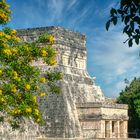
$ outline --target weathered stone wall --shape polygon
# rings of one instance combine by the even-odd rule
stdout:
[[[103,108],[105,107],[101,108],[101,114],[105,116],[109,116],[107,117],[113,119],[118,119],[119,116],[121,120],[121,117],[125,118],[123,117],[125,117],[127,121],[128,117],[128,110],[122,109],[106,108]],[[116,116],[116,117],[115,118],[115,116]]]
[[[105,104],[105,102],[101,103],[95,103],[91,102],[93,103],[85,103],[77,104],[77,108],[80,122],[84,136],[84,137],[93,138],[103,138],[107,137],[114,138],[121,138],[119,137],[127,138],[127,126],[128,114],[127,109],[128,111],[128,107],[127,105],[113,104]]]
[[[84,119],[104,119],[117,120],[119,119],[128,120],[128,106],[126,105],[121,104],[117,104],[111,105],[103,103],[98,103],[92,102],[90,103],[81,103],[77,104],[77,107],[79,118]]]
[[[39,136],[42,136],[41,132],[40,134],[40,130],[39,126],[32,121],[28,121],[30,120],[24,122],[26,123],[22,125],[25,127],[22,129],[13,131],[9,124],[10,123],[0,123],[0,140],[37,140],[35,139]]]
[[[74,102],[91,102],[95,101],[100,102],[104,100],[104,97],[101,90],[98,86],[94,85],[93,86],[93,82],[86,69],[86,48],[85,44],[86,44],[85,36],[77,32],[74,32],[70,30],[59,27],[40,27],[42,28],[25,29],[17,31],[19,35],[23,41],[28,41],[26,42],[34,41],[37,39],[40,34],[47,32],[50,34],[54,35],[56,39],[54,46],[58,52],[58,64],[59,65],[55,66],[55,70],[58,70],[63,72],[64,74],[64,78],[65,84],[68,83],[72,85],[68,85],[72,91],[73,99],[77,101]],[[43,69],[43,70],[47,68],[45,65],[40,62],[39,62],[35,65],[37,65]]]

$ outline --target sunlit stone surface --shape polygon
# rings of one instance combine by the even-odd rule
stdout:
[[[46,122],[46,125],[40,128],[30,123],[28,123],[26,131],[27,135],[33,133],[34,136],[38,135],[39,136],[58,138],[103,138],[107,137],[114,138],[127,138],[127,122],[128,118],[127,113],[128,108],[127,105],[118,105],[114,103],[107,102],[99,86],[97,86],[95,82],[95,78],[91,78],[88,73],[86,69],[86,42],[85,35],[66,29],[59,27],[40,27],[42,28],[37,28],[18,30],[18,34],[23,41],[31,42],[36,40],[41,33],[47,32],[55,36],[56,40],[54,46],[58,52],[58,58],[57,56],[58,64],[52,68],[55,70],[60,71],[64,74],[64,78],[59,83],[61,90],[61,94],[51,94],[46,97],[42,98],[40,102],[40,108]],[[39,66],[43,73],[49,68],[44,64],[40,61],[34,62],[33,61],[33,65]],[[33,126],[32,130],[29,130],[30,126]],[[0,129],[0,130],[5,131],[8,129]],[[44,89],[45,91],[45,84]]]

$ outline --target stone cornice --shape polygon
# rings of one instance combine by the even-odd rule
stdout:
[[[92,103],[94,102],[91,102],[87,103],[80,103],[76,104],[77,108],[107,108],[120,109],[126,109],[127,110],[128,109],[128,105],[124,104],[113,104],[99,103],[101,102],[97,103],[96,102]]]
[[[18,29],[17,32],[18,36],[20,36],[21,40],[24,41],[31,42],[35,41],[38,37],[40,35],[43,33],[48,32],[46,33],[51,34],[55,36],[56,40],[55,39],[55,44],[59,44],[69,46],[69,47],[71,46],[76,48],[83,49],[85,50],[85,46],[86,40],[85,42],[86,38],[85,35],[81,34],[81,33],[66,29],[62,27],[58,27],[50,26],[51,27],[46,27],[32,28],[22,29]]]

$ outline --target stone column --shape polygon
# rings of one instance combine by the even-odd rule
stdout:
[[[105,120],[101,120],[101,128],[100,132],[101,132],[100,136],[102,136],[99,138],[105,138]]]
[[[127,131],[128,127],[127,129],[128,125],[127,127],[128,122],[126,121],[121,121],[120,124],[120,137],[123,138],[127,138],[128,136],[126,135],[128,135],[127,133],[128,129]]]
[[[105,137],[107,138],[111,138],[112,136],[112,121],[106,121],[105,124]]]
[[[123,133],[124,138],[127,138],[128,136],[127,131],[128,133],[128,122],[126,121],[124,121],[124,135]]]
[[[120,138],[123,138],[123,135],[124,131],[123,133],[124,129],[124,126],[123,121],[120,121]]]
[[[119,121],[115,121],[114,128],[115,137],[118,138],[120,137],[120,132]]]

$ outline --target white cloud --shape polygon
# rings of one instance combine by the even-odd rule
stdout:
[[[74,8],[76,4],[77,6],[78,1],[76,0],[71,0],[67,8],[69,10],[73,8],[73,6]]]
[[[49,19],[47,20],[50,20],[52,23],[56,21],[59,22],[61,21],[63,13],[64,5],[64,0],[49,0],[47,4],[48,10],[50,15],[51,15]]]
[[[59,25],[58,26],[63,24],[67,25],[76,24],[79,19],[79,21],[87,15],[87,11],[89,11],[86,7],[79,12],[76,8],[79,6],[79,1],[77,0],[71,0],[67,1],[63,0],[33,0],[35,1],[29,0],[27,4],[27,2],[24,2],[18,10],[22,13],[20,14],[23,15],[27,18],[24,19],[24,25],[26,24],[27,27],[31,25],[33,21],[34,22],[35,22],[39,25],[43,24],[45,26],[51,25],[51,26],[55,24],[55,25]],[[73,16],[74,14],[74,17],[72,17],[68,15],[72,13]],[[65,19],[67,16],[68,20]],[[71,22],[68,22],[69,21]]]
[[[89,59],[91,59],[90,62],[91,64],[92,62],[94,68],[93,72],[93,74],[95,70],[97,78],[100,77],[104,83],[103,85],[105,89],[105,93],[106,95],[117,96],[120,91],[125,87],[124,80],[125,78],[132,79],[136,76],[140,76],[140,70],[139,72],[140,64],[140,58],[138,55],[139,48],[136,46],[132,46],[134,47],[130,48],[125,44],[123,43],[126,38],[118,31],[119,32],[114,31],[104,32],[99,31],[100,29],[98,30],[98,35],[94,37],[93,36],[93,41],[90,42],[94,47],[90,49]],[[95,64],[96,67],[94,67]]]
[[[102,65],[104,65],[106,69],[111,70],[113,70],[116,75],[120,75],[124,73],[130,68],[131,68],[140,62],[138,61],[137,57],[137,53],[135,52],[139,50],[135,47],[131,48],[128,48],[126,44],[125,45],[122,43],[124,39],[124,37],[119,33],[115,33],[111,32],[110,34],[106,34],[106,35],[99,38],[96,40],[95,38],[94,40],[96,52],[93,51],[94,55],[93,54],[95,61],[99,61]],[[135,53],[135,55],[132,54]],[[108,35],[108,39],[107,37]]]
[[[121,81],[114,82],[111,88],[109,88],[106,90],[107,94],[107,96],[109,96],[114,97],[114,98],[118,96],[121,91],[124,90],[127,84],[123,81],[125,80],[121,80]]]
[[[100,17],[109,16],[109,13],[111,12],[109,12],[111,8],[116,7],[117,4],[119,4],[115,1],[113,2],[111,2],[106,8],[102,9],[100,7],[96,7],[95,12],[94,14],[100,16]]]

